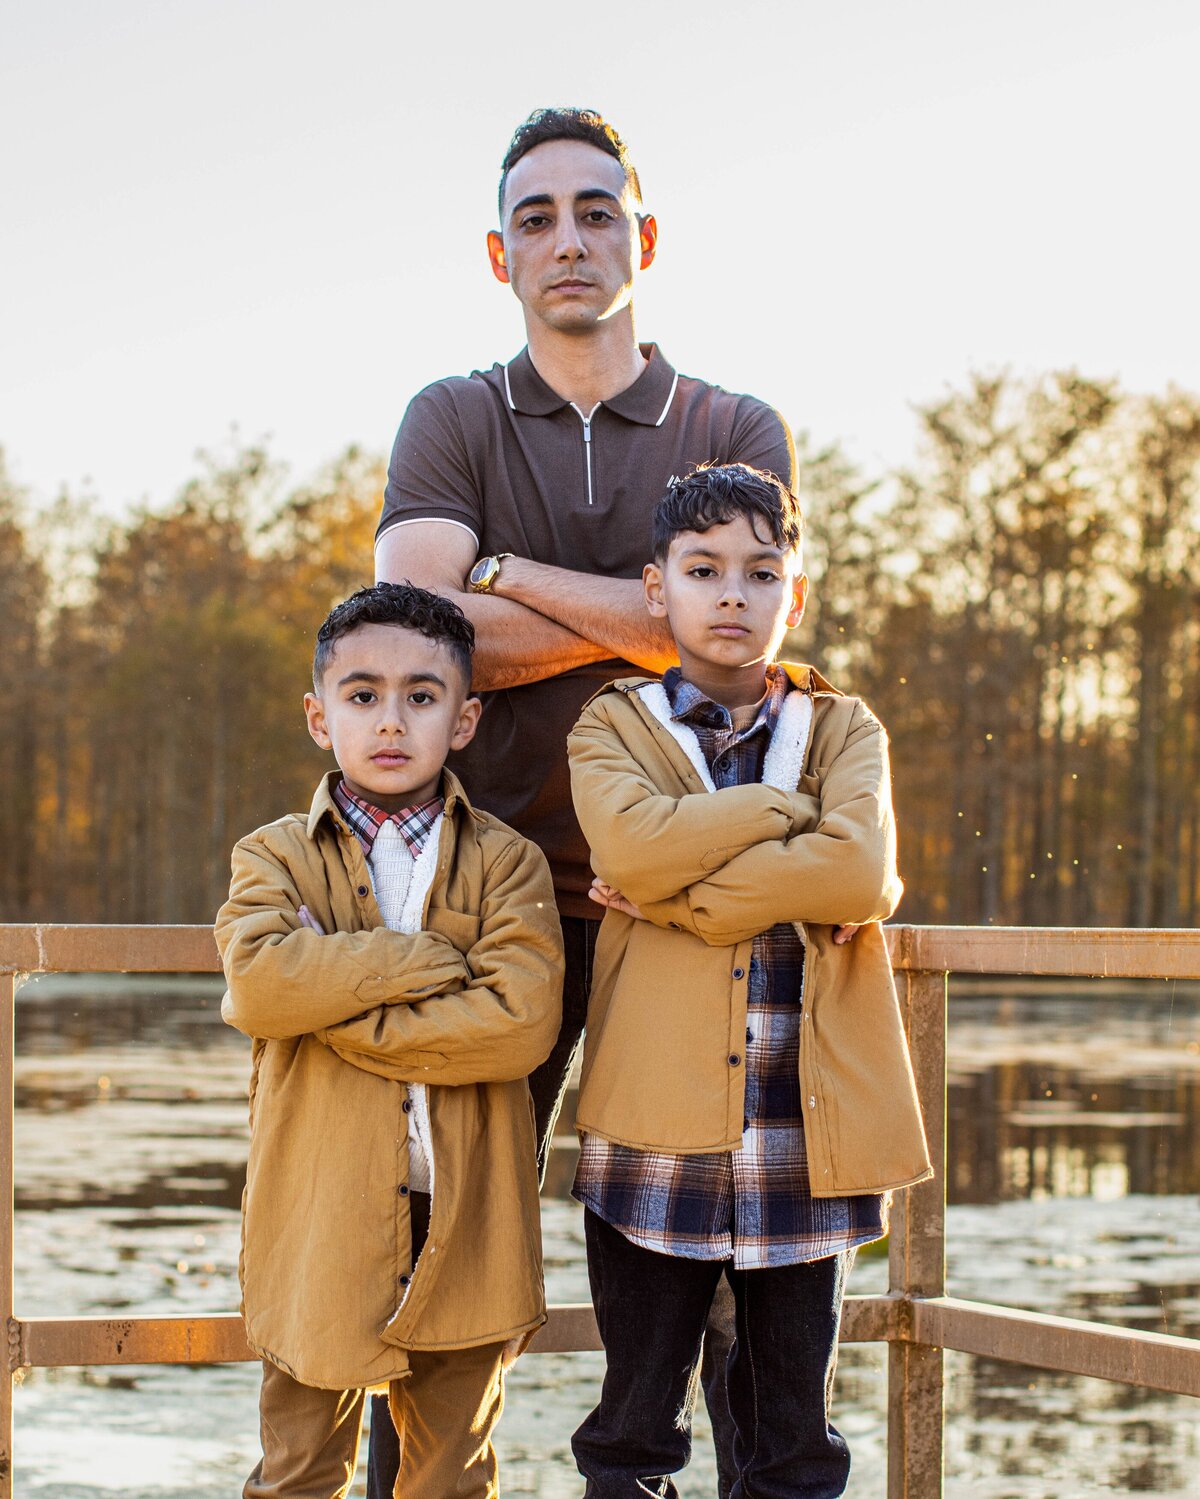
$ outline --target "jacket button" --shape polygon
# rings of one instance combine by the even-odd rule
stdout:
[[[810,1109],[815,1109],[816,1105],[816,1100],[815,1095],[810,1095],[809,1101],[809,1105]]]
[[[738,1054],[731,1054],[728,1059],[731,1066],[735,1066],[739,1065],[741,1059]]]
[[[400,1185],[397,1190],[399,1196],[404,1197],[409,1194],[409,1189],[407,1185]]]
[[[744,968],[738,967],[733,970],[732,976],[734,980],[741,980],[745,975]]]
[[[399,1285],[407,1287],[410,1283],[410,1278],[407,1274],[398,1276]]]
[[[364,885],[359,885],[357,888],[357,893],[359,897],[366,897],[368,893],[368,887]]]
[[[405,1114],[411,1113],[412,1108],[411,1100],[405,1099],[402,1105],[402,1109]]]

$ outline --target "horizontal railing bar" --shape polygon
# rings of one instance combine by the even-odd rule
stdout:
[[[895,970],[942,971],[961,974],[1030,975],[1111,978],[1200,979],[1200,932],[1193,929],[939,927],[899,926],[886,928]]]
[[[42,1368],[131,1364],[184,1364],[242,1362],[257,1358],[247,1344],[241,1316],[229,1314],[191,1317],[99,1318],[45,1318],[16,1321],[13,1366]],[[532,1353],[565,1353],[603,1349],[591,1303],[555,1304],[548,1308],[548,1319],[530,1344]],[[902,1321],[902,1304],[893,1297],[847,1297],[840,1334],[843,1342],[884,1341],[898,1337]]]
[[[1052,1371],[1156,1389],[1166,1392],[1200,1397],[1200,1340],[1119,1327],[947,1297],[911,1301],[911,1341]]]
[[[1180,1394],[1200,1395],[1200,1341],[1058,1317],[953,1298],[912,1299],[887,1296],[851,1296],[845,1302],[841,1332],[842,1342],[910,1341],[1060,1372],[1152,1387]],[[255,1357],[246,1342],[240,1316],[228,1314],[179,1318],[48,1318],[17,1321],[16,1366],[49,1367],[150,1363],[207,1363],[247,1361]],[[530,1352],[558,1354],[602,1348],[590,1303],[551,1305],[547,1322],[532,1342]]]
[[[130,1364],[199,1364],[249,1361],[256,1358],[246,1341],[242,1319],[237,1314],[207,1316],[131,1318],[54,1318],[17,1320],[15,1366],[44,1368]]]
[[[885,928],[896,971],[1124,978],[1200,979],[1200,933],[1195,930],[1123,929],[929,927],[896,925]],[[29,924],[0,926],[0,972],[218,972],[221,966],[210,927],[203,926],[142,926]]]
[[[31,924],[0,926],[0,972],[51,973],[219,972],[221,966],[211,926],[140,926]]]

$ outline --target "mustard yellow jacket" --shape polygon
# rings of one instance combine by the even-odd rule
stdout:
[[[215,925],[229,989],[222,1011],[228,1021],[254,1039],[250,1103],[251,1134],[240,1268],[246,1329],[252,1348],[305,1384],[332,1389],[359,1387],[406,1374],[409,1349],[448,1349],[510,1339],[535,1329],[545,1317],[533,1113],[526,1077],[550,1052],[561,1021],[562,945],[550,874],[541,852],[500,822],[473,809],[448,771],[444,817],[422,930],[410,936],[383,926],[362,849],[331,799],[332,773],[318,788],[309,814],[288,816],[242,839],[234,851],[231,891]],[[409,1214],[406,1090],[401,1081],[427,1084],[435,1170],[430,1233],[414,1275]],[[318,919],[327,936],[299,925],[301,903]]]
[[[568,741],[573,797],[597,874],[641,908],[645,921],[608,911],[598,937],[576,1127],[636,1148],[687,1154],[741,1148],[748,975],[753,937],[781,921],[795,922],[806,943],[800,1065],[811,1188],[815,1196],[853,1195],[906,1186],[932,1174],[886,945],[878,923],[892,913],[900,899],[886,734],[861,700],[841,695],[810,666],[785,666],[795,686],[812,697],[812,719],[796,789],[788,792],[758,783],[710,791],[675,733],[648,706],[654,684],[628,678],[611,684],[589,701]],[[831,931],[845,922],[865,924],[850,944],[834,945]]]

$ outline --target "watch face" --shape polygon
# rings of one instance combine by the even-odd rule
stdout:
[[[470,585],[477,587],[488,579],[495,560],[489,556],[477,562],[470,571],[469,578]]]

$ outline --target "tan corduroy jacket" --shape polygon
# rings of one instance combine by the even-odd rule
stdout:
[[[710,791],[675,733],[648,705],[651,685],[640,679],[619,680],[590,700],[568,741],[573,795],[597,874],[641,908],[646,921],[607,911],[598,940],[576,1127],[640,1149],[692,1154],[738,1149],[742,1138],[748,975],[753,937],[783,920],[798,924],[806,944],[800,1070],[811,1187],[815,1196],[848,1195],[904,1187],[932,1174],[885,941],[878,923],[893,912],[900,896],[886,734],[861,700],[839,694],[812,667],[786,666],[794,685],[812,697],[813,712],[796,790],[783,791],[758,783]],[[832,943],[834,925],[866,924],[848,945]]]
[[[409,1349],[448,1349],[511,1339],[535,1329],[545,1317],[533,1113],[526,1077],[551,1051],[561,1021],[562,943],[549,871],[541,852],[502,823],[471,808],[453,775],[445,775],[446,807],[421,931],[411,936],[385,928],[373,896],[364,852],[330,797],[337,771],[319,785],[309,816],[291,815],[244,838],[234,850],[231,892],[215,923],[229,988],[222,1013],[254,1040],[250,1103],[251,1143],[244,1205],[241,1273],[244,1318],[251,1347],[307,1385],[336,1389],[360,1387],[406,1374]],[[413,1275],[408,1200],[407,1093],[401,1081],[427,1084],[435,1173],[429,1240]],[[303,903],[329,935],[299,925]]]

